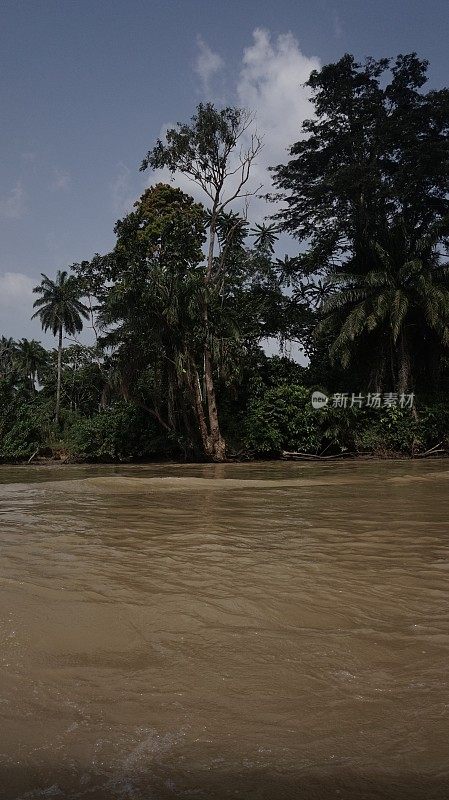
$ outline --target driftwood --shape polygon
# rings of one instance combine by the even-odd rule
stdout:
[[[33,453],[28,460],[27,463],[31,463],[31,462],[35,457],[38,454],[39,450],[39,446]]]
[[[282,459],[301,460],[313,460],[325,461],[350,457],[353,457],[357,455],[356,453],[348,453],[350,452],[340,453],[326,456],[300,452],[282,451]]]
[[[429,449],[423,453],[418,453],[413,456],[416,458],[422,458],[426,457],[430,455],[434,455],[440,453],[445,453],[446,449],[442,447],[442,443],[440,443]]]
[[[380,457],[374,452],[365,452],[361,453],[345,452],[326,456],[322,455],[299,452],[283,451],[282,458],[286,460],[311,461],[325,461],[348,458],[373,458]],[[438,444],[421,453],[413,453],[410,457],[417,459],[447,453],[447,449],[442,447],[442,443],[438,443]]]

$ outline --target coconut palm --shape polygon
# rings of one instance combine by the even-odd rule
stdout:
[[[14,362],[18,371],[25,379],[31,389],[34,389],[36,381],[41,377],[48,363],[48,354],[44,347],[38,341],[22,338],[16,345],[15,349]]]
[[[355,259],[345,269],[335,273],[332,279],[333,291],[324,305],[321,330],[335,330],[336,335],[330,349],[331,358],[340,362],[347,367],[357,350],[371,333],[376,336],[382,359],[393,362],[393,380],[398,393],[413,387],[413,371],[412,354],[421,344],[428,342],[431,348],[436,341],[445,348],[449,347],[449,266],[443,263],[437,250],[441,225],[435,225],[426,234],[412,242],[401,220],[384,235],[382,243],[373,243],[368,265],[358,263]]]
[[[55,412],[55,420],[58,424],[60,405],[62,356],[63,342],[63,332],[72,335],[81,332],[83,325],[83,318],[87,319],[89,315],[89,309],[80,301],[81,293],[78,280],[72,275],[68,275],[67,271],[58,270],[55,282],[42,273],[42,282],[34,288],[33,292],[42,295],[34,302],[33,307],[37,309],[32,318],[39,317],[44,331],[51,330],[54,336],[58,336],[57,388]]]
[[[12,371],[13,367],[14,357],[16,349],[16,341],[10,337],[9,338],[2,336],[0,340],[0,377],[4,377]]]

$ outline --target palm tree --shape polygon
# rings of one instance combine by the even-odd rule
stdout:
[[[51,330],[54,336],[58,336],[57,390],[56,396],[55,421],[59,422],[63,336],[64,331],[70,335],[74,335],[82,330],[83,324],[83,318],[87,319],[89,315],[89,309],[80,300],[81,294],[79,283],[75,276],[69,275],[66,270],[58,270],[55,282],[42,273],[42,282],[34,288],[33,292],[42,295],[34,302],[33,307],[38,309],[31,318],[39,317],[44,331]]]
[[[373,243],[368,266],[358,264],[355,260],[333,276],[332,281],[334,289],[324,304],[321,330],[337,331],[330,349],[331,358],[340,360],[344,367],[348,366],[356,350],[370,334],[377,335],[377,343],[383,364],[380,372],[384,373],[387,361],[392,362],[393,382],[397,392],[404,392],[411,388],[414,380],[412,355],[419,347],[427,342],[430,349],[437,343],[444,348],[449,347],[449,266],[441,261],[437,250],[441,225],[435,225],[424,235],[411,241],[401,220],[385,234],[383,242]]]
[[[36,380],[40,378],[48,362],[48,354],[44,347],[36,340],[29,340],[24,338],[16,344],[14,361],[19,370],[20,374],[24,377],[32,390],[34,389]]]
[[[10,337],[9,338],[2,336],[0,340],[0,377],[4,377],[10,373],[13,367],[14,357],[16,350],[16,341]]]
[[[276,243],[278,239],[279,227],[274,223],[267,224],[263,222],[262,224],[255,224],[249,235],[254,238],[254,244],[256,249],[261,250],[272,255]]]
[[[329,295],[332,288],[332,283],[327,279],[314,279],[316,280],[304,281],[300,281],[298,289],[293,293],[293,297],[298,300],[307,300],[315,310],[321,309],[324,305]]]

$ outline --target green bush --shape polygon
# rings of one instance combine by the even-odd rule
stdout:
[[[427,448],[440,444],[444,447],[449,447],[449,406],[443,403],[439,403],[426,406],[420,413],[419,417],[420,421],[421,433]]]
[[[28,459],[42,447],[46,446],[49,438],[51,425],[51,412],[46,404],[28,402],[22,405],[18,401],[9,405],[0,420],[0,461],[18,461]]]
[[[384,454],[390,453],[413,454],[441,442],[449,443],[449,410],[443,407],[432,407],[423,409],[417,418],[411,410],[393,406],[379,409],[361,408],[334,408],[330,405],[318,410],[311,408],[311,389],[298,385],[283,385],[266,391],[250,403],[245,424],[245,444],[252,451],[259,454],[279,455],[283,450],[303,452],[313,454],[346,452]]]
[[[391,406],[377,410],[364,409],[358,418],[359,423],[354,436],[356,450],[360,452],[389,453],[395,452],[405,454],[412,454],[417,450],[421,449],[423,442],[423,435],[422,426],[409,409],[404,409],[397,406]]]
[[[300,385],[282,385],[268,390],[260,397],[254,399],[249,405],[245,427],[245,444],[251,450],[261,454],[278,454],[284,450],[308,452],[314,452],[319,451],[323,437],[321,427],[321,413],[314,410],[311,404],[311,394],[310,390]]]
[[[171,440],[150,417],[147,413],[126,402],[119,402],[90,417],[81,417],[73,422],[66,435],[67,447],[72,458],[89,461],[129,461],[135,459],[144,459],[174,455],[179,448],[176,440]]]

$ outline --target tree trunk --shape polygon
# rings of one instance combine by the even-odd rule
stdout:
[[[406,336],[404,331],[401,331],[399,339],[398,358],[398,374],[397,385],[398,393],[405,393],[411,389],[411,377],[410,356]]]
[[[211,217],[207,262],[205,280],[205,292],[203,316],[205,341],[204,350],[204,369],[205,391],[209,426],[208,427],[207,446],[204,453],[215,462],[225,461],[226,451],[226,444],[220,430],[213,374],[212,356],[209,341],[208,304],[207,291],[213,279],[213,265],[217,218],[217,206],[218,200],[215,201]]]
[[[62,361],[63,335],[62,324],[59,328],[58,343],[58,350],[57,373],[57,388],[56,397],[55,420],[56,424],[60,423],[59,422],[60,401],[61,389],[61,383]]]
[[[219,462],[225,460],[226,448],[225,440],[222,437],[219,425],[218,415],[215,390],[213,378],[213,370],[210,349],[206,343],[204,354],[205,383],[206,389],[209,424],[211,452],[211,456],[213,460]]]
[[[198,372],[194,367],[190,376],[191,390],[193,395],[195,416],[198,424],[198,428],[203,451],[207,458],[212,458],[212,454],[210,438],[205,417],[200,386],[200,380]]]

